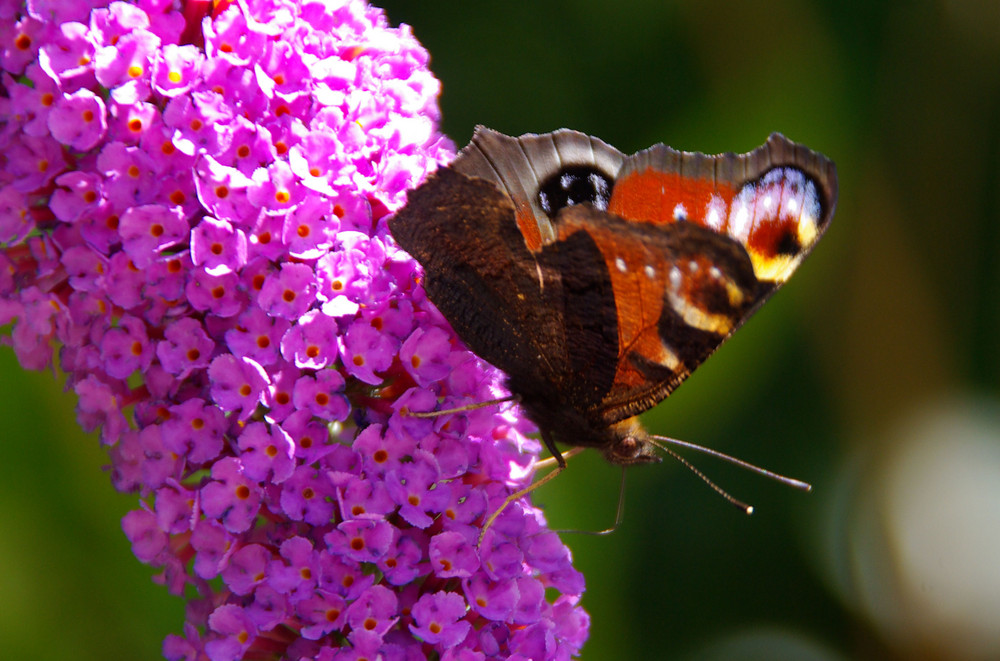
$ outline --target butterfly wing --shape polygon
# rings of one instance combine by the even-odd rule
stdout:
[[[620,170],[609,204],[609,212],[627,220],[625,225],[598,217],[587,218],[570,208],[563,211],[572,222],[558,225],[560,237],[582,230],[594,237],[611,274],[618,315],[618,367],[612,386],[590,414],[595,423],[611,424],[648,409],[668,395],[760,307],[790,276],[820,238],[833,215],[837,191],[836,168],[828,159],[775,134],[761,147],[749,153],[713,155],[679,152],[661,144],[628,158]]]
[[[661,144],[628,157],[595,138],[569,130],[512,138],[481,127],[453,163],[412,193],[390,226],[396,240],[424,266],[427,293],[472,351],[508,374],[511,389],[545,413],[548,426],[559,427],[555,412],[566,409],[581,413],[593,428],[606,427],[650,408],[670,393],[784,283],[821,236],[833,214],[837,188],[835,167],[829,160],[776,134],[752,153],[711,156],[677,151]]]

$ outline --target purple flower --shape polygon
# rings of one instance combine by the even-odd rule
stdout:
[[[389,588],[379,585],[373,585],[349,606],[347,612],[347,623],[354,632],[370,632],[376,634],[380,637],[385,635],[388,631],[398,620],[398,599],[396,594]]]
[[[156,346],[156,355],[164,369],[182,379],[194,370],[207,368],[215,344],[197,320],[192,318],[183,318],[166,328],[164,332],[165,339]]]
[[[282,542],[280,549],[280,559],[273,559],[268,570],[270,586],[282,593],[296,593],[297,597],[304,598],[314,589],[318,582],[320,574],[319,554],[315,551],[310,540],[303,537],[293,537]]]
[[[254,422],[243,429],[239,436],[238,444],[241,451],[240,459],[246,475],[253,481],[278,484],[290,477],[294,469],[294,446],[291,438],[280,426]]]
[[[102,200],[102,180],[100,176],[94,173],[75,171],[58,176],[54,182],[60,187],[53,192],[50,202],[50,207],[57,218],[65,222],[73,222],[84,216],[96,213]]]
[[[48,122],[52,137],[77,151],[85,151],[91,149],[103,139],[107,129],[105,104],[102,99],[86,89],[80,89],[73,93],[64,95],[55,104],[48,116]]]
[[[376,562],[387,552],[391,545],[395,529],[387,522],[374,519],[352,519],[340,523],[336,530],[326,535],[324,539],[330,549],[341,555],[361,563],[368,562]]]
[[[101,360],[109,376],[121,379],[125,379],[135,371],[149,367],[153,357],[153,347],[148,338],[146,326],[139,318],[124,315],[118,322],[118,328],[107,329],[100,341]]]
[[[192,45],[181,45],[168,43],[163,46],[161,57],[153,61],[152,83],[156,92],[166,97],[174,97],[187,92],[199,81],[201,67],[204,60],[204,54]]]
[[[383,13],[359,0],[200,2],[88,2],[8,3],[0,28],[0,145],[0,325],[24,368],[48,369],[56,356],[78,398],[78,422],[109,447],[112,485],[143,498],[121,523],[138,560],[160,568],[159,580],[174,594],[191,596],[184,621],[162,646],[168,659],[399,659],[570,658],[586,640],[589,622],[578,601],[585,586],[566,549],[527,500],[508,507],[477,547],[482,522],[512,491],[523,486],[539,447],[511,411],[486,408],[427,420],[409,413],[497,398],[503,376],[464,350],[421,289],[419,268],[387,235],[387,218],[405,202],[406,192],[454,155],[453,145],[437,131],[439,85],[427,68],[428,56],[406,27],[390,28]]]
[[[236,356],[251,358],[260,365],[267,366],[275,364],[279,357],[280,341],[284,334],[292,325],[289,321],[270,317],[260,308],[251,308],[241,314],[236,325],[225,332],[225,342],[228,349]]]
[[[344,368],[354,377],[366,383],[375,385],[381,383],[384,379],[376,373],[383,372],[391,366],[398,344],[394,339],[381,332],[368,323],[361,321],[349,326],[342,339],[343,343]]]
[[[207,371],[210,382],[210,393],[212,400],[224,410],[242,410],[247,418],[253,411],[267,382],[267,374],[261,367],[248,358],[239,359],[231,354],[222,354],[213,360]]]
[[[230,533],[239,533],[249,530],[258,511],[264,494],[260,484],[246,476],[239,460],[233,457],[226,457],[217,461],[212,470],[213,481],[208,482],[201,490],[201,510],[207,517],[219,520]]]
[[[445,649],[453,647],[463,640],[471,628],[470,623],[464,619],[467,609],[464,598],[459,594],[451,592],[438,592],[425,594],[419,598],[412,608],[414,623],[410,625],[411,632],[426,642],[440,646]]]
[[[484,576],[478,575],[463,581],[463,590],[466,598],[471,607],[485,618],[496,621],[506,621],[511,619],[515,607],[519,601],[520,595],[516,582],[508,581],[493,582]]]
[[[206,216],[191,233],[191,254],[194,265],[202,267],[211,275],[230,273],[237,271],[247,263],[247,239],[244,232],[233,228],[229,222]]]
[[[93,83],[95,76],[91,64],[94,58],[95,48],[86,25],[77,21],[86,17],[81,15],[78,19],[74,19],[59,25],[58,34],[54,34],[42,44],[37,62],[50,78],[61,83],[64,88],[75,89]]]
[[[169,417],[162,425],[163,442],[166,449],[186,458],[195,466],[211,460],[220,455],[223,448],[225,433],[228,426],[223,412],[219,407],[208,405],[203,399],[191,398],[168,409]]]
[[[5,155],[7,160],[5,170],[5,174],[15,190],[25,193],[30,193],[44,188],[57,176],[66,170],[68,165],[60,143],[51,136],[36,137],[29,135],[16,135],[7,148]]]
[[[479,569],[480,561],[475,548],[475,541],[478,536],[478,529],[472,528],[467,535],[452,531],[441,532],[431,539],[429,551],[430,560],[435,574],[443,578],[467,578],[473,576]]]
[[[418,576],[428,573],[428,567],[422,560],[424,552],[427,546],[426,536],[417,530],[413,529],[400,534],[391,548],[378,561],[378,567],[385,574],[387,582],[393,585],[401,586],[411,582]]]
[[[141,269],[150,266],[159,254],[189,239],[190,231],[187,222],[177,210],[154,204],[129,207],[121,216],[119,223],[119,231],[122,239],[124,252],[130,257],[135,266]],[[128,166],[125,170],[127,177],[132,177],[131,170],[132,166]]]
[[[292,399],[294,406],[301,410],[307,410],[321,419],[342,421],[346,418],[349,411],[349,404],[342,392],[345,386],[345,381],[337,371],[325,370],[313,375],[307,375],[300,378],[295,382]]]
[[[283,243],[288,246],[289,253],[292,257],[300,259],[315,259],[327,253],[336,240],[340,223],[329,198],[316,196],[309,196],[293,211],[287,215],[282,233]]]
[[[154,156],[141,148],[122,141],[109,142],[98,155],[96,164],[98,172],[105,176],[104,191],[108,201],[118,208],[136,213],[132,228],[118,228],[123,237],[131,240],[136,251],[172,247],[186,237],[187,226],[179,210],[170,205],[154,204],[145,209],[137,206],[156,201],[157,168]],[[150,223],[142,222],[148,218]],[[159,223],[168,223],[164,227]]]
[[[229,272],[218,275],[213,275],[202,269],[193,271],[188,278],[183,292],[191,306],[196,310],[209,313],[219,318],[226,318],[234,316],[245,310],[245,303],[246,294],[239,286],[239,279],[236,273]]]
[[[228,566],[229,559],[236,550],[236,538],[226,531],[224,527],[216,521],[206,519],[198,522],[192,531],[191,540],[191,547],[195,554],[193,568],[195,576],[205,579],[212,579]]]
[[[95,55],[95,72],[98,83],[111,91],[112,97],[120,103],[127,104],[145,100],[151,93],[151,77],[152,59],[161,56],[159,39],[155,34],[136,27],[120,35],[113,43],[99,47]]]
[[[246,198],[246,191],[250,184],[250,179],[237,167],[220,163],[210,154],[201,154],[195,169],[195,185],[198,198],[204,208],[217,218],[228,221],[246,222],[248,215],[255,210],[253,206]],[[196,119],[190,112],[186,122],[182,117],[175,118],[178,124],[189,127],[193,124],[203,124],[203,119]],[[242,156],[242,159],[233,158],[234,164],[254,153],[249,147],[245,148],[246,154],[237,146],[232,156]],[[178,105],[188,97],[179,97],[177,101],[171,103],[170,108],[176,109],[174,114],[182,112]],[[241,122],[237,121],[234,131],[246,131]],[[179,139],[175,132],[172,144]],[[164,119],[171,118],[165,114]]]
[[[331,520],[334,510],[333,504],[330,500],[334,494],[333,487],[318,470],[307,465],[299,465],[292,476],[282,484],[279,504],[282,513],[293,521],[303,521],[314,526],[323,526]]]
[[[418,451],[412,462],[403,463],[398,469],[389,473],[386,477],[389,494],[399,507],[399,514],[411,525],[424,529],[434,523],[432,515],[441,512],[450,495],[449,491],[450,485],[439,481],[439,472],[436,463],[432,457],[423,451]]]
[[[27,196],[12,186],[8,186],[0,189],[0,242],[13,244],[22,241],[34,228],[28,207]]]
[[[256,586],[261,584],[267,577],[267,566],[272,556],[271,552],[263,546],[256,544],[250,544],[239,549],[233,554],[222,573],[223,582],[237,595],[246,595],[251,594]]]
[[[296,603],[296,610],[303,623],[300,631],[302,636],[310,640],[317,640],[343,628],[346,617],[347,601],[338,594],[323,590],[316,590]]]
[[[225,604],[214,610],[209,617],[207,623],[210,630],[216,636],[204,643],[205,652],[212,661],[219,661],[242,658],[256,639],[257,629],[249,615],[241,608],[234,604]]]
[[[444,330],[438,327],[433,327],[427,330],[418,327],[403,344],[399,354],[404,367],[419,385],[424,385],[441,380],[451,372],[451,366],[446,362],[450,355],[449,336]]]
[[[155,515],[145,510],[137,510],[127,513],[122,522],[123,530],[132,543],[133,552],[139,560],[149,563],[155,561],[166,548],[168,540],[167,533],[159,526]]]
[[[303,264],[289,263],[281,266],[280,270],[267,277],[262,285],[257,303],[261,308],[271,316],[292,320],[303,316],[315,300],[315,275],[310,267]]]
[[[282,338],[281,345],[283,356],[298,368],[321,369],[333,364],[337,357],[337,341],[338,329],[336,321],[317,310],[312,310],[302,316],[294,326]]]

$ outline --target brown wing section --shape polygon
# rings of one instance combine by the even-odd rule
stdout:
[[[510,387],[527,401],[546,402],[549,408],[577,407],[581,410],[600,401],[612,383],[615,360],[615,313],[613,292],[600,254],[589,235],[582,233],[545,249],[542,254],[530,254],[514,220],[514,209],[510,201],[492,182],[471,178],[444,167],[409,195],[408,203],[389,223],[396,241],[423,265],[425,276],[424,287],[433,302],[472,351],[508,374]]]

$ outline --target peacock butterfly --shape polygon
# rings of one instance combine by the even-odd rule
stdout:
[[[426,294],[472,351],[507,374],[507,386],[539,429],[544,443],[563,469],[565,463],[556,444],[598,448],[610,463],[624,465],[660,461],[650,437],[635,417],[665,398],[791,276],[825,231],[833,215],[837,193],[836,166],[825,157],[774,133],[765,144],[746,154],[709,155],[678,151],[661,144],[628,156],[596,138],[571,130],[515,138],[478,126],[470,143],[449,166],[440,169],[409,195],[407,204],[389,222],[397,243],[423,265]]]

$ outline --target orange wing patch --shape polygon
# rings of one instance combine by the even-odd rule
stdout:
[[[516,222],[519,229],[524,238],[525,244],[529,251],[536,253],[542,249],[543,240],[539,225],[536,219],[535,213],[527,202],[520,201],[516,204],[515,213]]]
[[[691,179],[674,172],[659,171],[651,168],[640,172],[633,173],[616,182],[609,205],[609,212],[631,220],[661,225],[679,221],[691,221],[719,232],[719,225],[713,226],[708,215],[713,204],[727,210],[734,195],[734,189],[726,184],[720,185],[707,178]],[[726,220],[723,214],[716,220],[720,222]]]
[[[744,246],[751,258],[757,279],[781,284],[786,281],[821,234],[820,223],[823,215],[820,195],[815,182],[798,167],[774,167],[757,180],[744,183],[738,190],[727,184],[706,178],[689,179],[675,172],[662,172],[651,168],[629,174],[616,183],[609,205],[609,211],[630,220],[659,225],[682,221],[688,221],[734,238]]]
[[[565,222],[559,225],[560,240],[581,229],[586,229],[602,252],[614,292],[618,324],[618,363],[614,381],[616,387],[641,388],[648,384],[648,377],[636,369],[632,361],[627,358],[630,354],[637,354],[672,371],[681,370],[683,363],[672,347],[666,345],[660,335],[658,325],[664,302],[663,292],[667,286],[667,280],[664,256],[656,253],[651,245],[624,237],[609,226]]]

